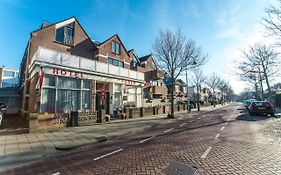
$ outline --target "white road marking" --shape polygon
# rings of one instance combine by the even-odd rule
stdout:
[[[220,134],[218,133],[215,137],[214,139],[217,140],[219,138]]]
[[[230,119],[229,119],[226,121],[230,121]]]
[[[95,161],[103,158],[116,153],[123,151],[123,149],[119,149],[114,151],[101,156],[93,159]]]
[[[178,125],[181,127],[185,125],[187,123],[182,123],[184,124]]]
[[[222,127],[221,130],[222,131],[226,128],[224,127]]]
[[[211,146],[207,148],[207,149],[201,157],[202,158],[206,158],[210,151],[211,151],[212,147]]]
[[[172,129],[169,129],[163,132],[165,132],[166,133],[174,129],[175,128],[170,128]]]
[[[198,120],[202,119],[200,118],[202,117],[198,118]]]
[[[150,137],[140,141],[140,143],[143,143],[155,137],[156,136],[152,136]]]
[[[194,121],[192,120],[188,122],[192,123]]]
[[[60,173],[58,172],[54,173],[51,175],[60,175]]]

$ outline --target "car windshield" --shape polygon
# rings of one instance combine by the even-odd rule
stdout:
[[[264,107],[269,106],[269,103],[267,102],[253,102],[252,104],[256,106],[260,106],[259,107],[263,106]]]

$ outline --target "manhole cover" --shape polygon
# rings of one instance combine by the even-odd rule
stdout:
[[[195,175],[197,170],[195,168],[184,164],[176,161],[172,161],[169,166],[165,168],[164,172],[168,175]]]

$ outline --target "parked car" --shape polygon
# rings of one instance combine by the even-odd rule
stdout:
[[[248,111],[250,105],[251,105],[252,102],[257,101],[256,99],[249,99],[244,102],[245,103],[245,107]]]
[[[249,107],[249,114],[252,115],[260,115],[267,114],[265,115],[270,114],[272,116],[274,116],[274,109],[270,102],[266,101],[253,101]]]

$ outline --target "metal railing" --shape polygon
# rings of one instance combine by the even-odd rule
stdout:
[[[115,76],[119,76],[121,77],[133,79],[141,81],[144,81],[144,73],[131,70],[104,63],[86,58],[65,53],[56,51],[49,49],[41,47],[39,47],[37,51],[32,60],[32,62],[35,61],[42,61],[48,63],[50,63],[60,65],[68,67],[77,68],[89,71],[107,74]]]

